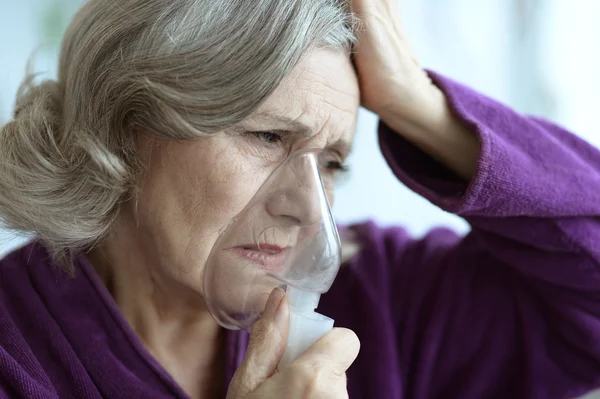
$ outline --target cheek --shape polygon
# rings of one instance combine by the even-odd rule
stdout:
[[[174,262],[188,269],[190,262],[189,256],[199,260],[205,259],[223,226],[244,208],[256,191],[262,177],[254,164],[227,139],[216,136],[191,142],[178,143],[171,142],[153,152],[148,174],[144,180],[140,213],[141,225],[145,225],[150,234],[155,237],[153,244],[164,248],[161,252],[167,252],[172,261],[174,257],[181,258]]]
[[[177,173],[169,173],[178,182],[172,194],[177,200],[181,218],[180,222],[188,226],[190,231],[205,237],[210,236],[216,236],[221,228],[245,206],[255,191],[253,185],[256,180],[251,178],[252,171],[245,162],[245,158],[236,152],[234,148],[225,141],[215,139],[205,144],[201,140],[195,145],[187,147],[181,155]]]
[[[248,154],[244,146],[227,136],[223,135],[183,143],[170,142],[153,150],[147,174],[140,187],[138,231],[150,262],[165,275],[189,287],[194,291],[203,294],[203,278],[206,262],[220,232],[230,220],[243,210],[274,168]]]
[[[191,201],[186,207],[189,211],[188,216],[192,218],[200,218],[206,222],[211,221],[211,223],[199,223],[216,232],[233,217],[243,209],[253,195],[252,179],[249,178],[248,171],[244,169],[244,164],[224,151],[205,165],[208,170],[189,170],[199,177],[196,185],[189,187],[192,191],[189,195]]]

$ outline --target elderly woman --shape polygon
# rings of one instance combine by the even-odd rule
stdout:
[[[0,268],[0,396],[11,398],[356,398],[569,398],[600,385],[600,153],[581,139],[548,121],[527,117],[442,76],[422,70],[402,33],[394,0],[355,0],[348,6],[335,0],[88,0],[64,37],[58,80],[24,84],[12,120],[0,130],[0,216],[11,229],[36,233],[37,240],[5,257]],[[320,311],[336,319],[336,326],[293,362],[279,368],[289,321],[289,301],[281,289],[272,290],[261,317],[250,333],[221,329],[207,309],[202,281],[209,253],[225,224],[243,209],[287,153],[313,147],[328,155],[322,179],[333,179],[343,166],[352,142],[359,104],[380,116],[379,138],[384,156],[400,181],[435,204],[470,221],[472,232],[463,238],[440,228],[417,240],[401,228],[380,228],[370,222],[347,228],[357,250],[345,262],[329,292],[321,299]]]

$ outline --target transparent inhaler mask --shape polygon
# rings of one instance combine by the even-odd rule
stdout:
[[[324,169],[321,150],[310,149],[296,152],[283,161],[264,183],[244,209],[223,229],[207,260],[204,278],[205,299],[211,312],[219,324],[229,329],[240,329],[249,330],[260,317],[270,293],[276,286],[285,290],[290,304],[290,328],[287,347],[282,363],[290,362],[333,326],[333,320],[315,312],[321,294],[329,290],[338,272],[341,259],[341,249],[339,235],[331,212],[326,189],[321,173]]]

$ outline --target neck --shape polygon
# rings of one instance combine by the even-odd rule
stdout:
[[[221,380],[223,352],[223,334],[221,329],[211,316],[201,296],[189,288],[161,273],[162,268],[150,260],[161,258],[147,253],[136,242],[131,240],[132,234],[120,234],[118,227],[113,235],[107,239],[103,245],[91,251],[89,258],[95,269],[113,297],[117,305],[143,344],[191,397],[215,397],[216,390],[221,388],[215,383]]]

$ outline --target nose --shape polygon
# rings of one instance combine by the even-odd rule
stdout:
[[[310,151],[292,156],[274,172],[272,185],[273,189],[266,203],[267,211],[274,218],[286,218],[298,225],[312,225],[318,223],[324,218],[328,218],[331,212],[326,190],[321,177],[318,156]]]

